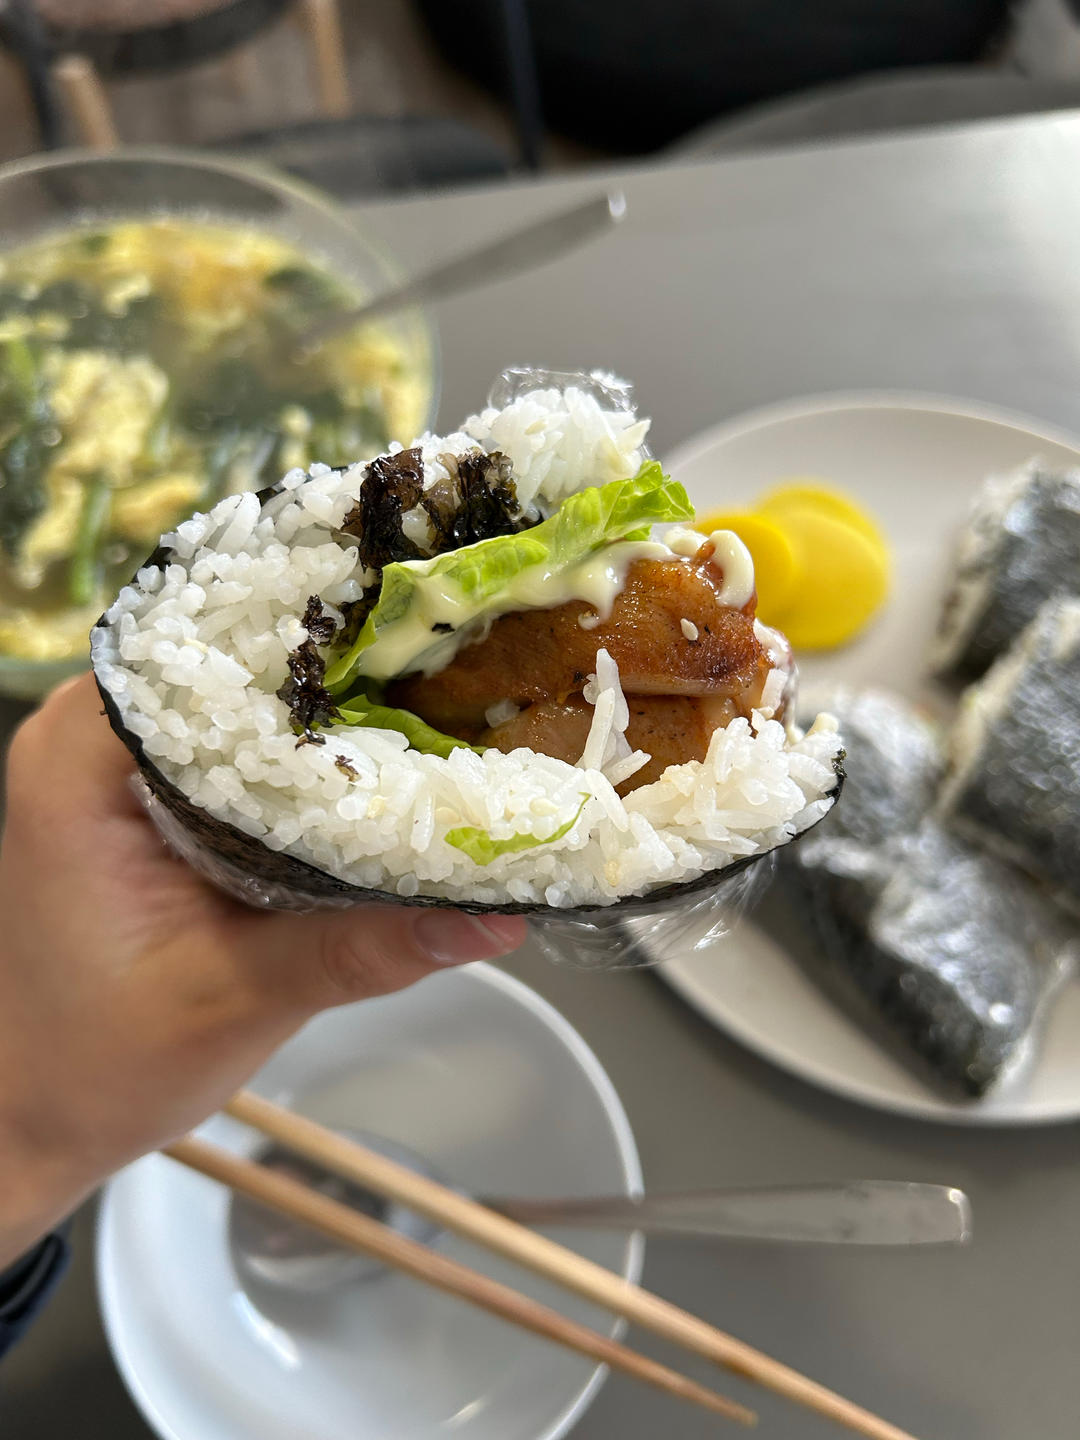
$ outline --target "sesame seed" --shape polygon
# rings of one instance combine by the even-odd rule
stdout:
[[[699,636],[698,628],[693,622],[686,618],[681,618],[680,625],[683,633],[686,639],[692,642],[697,640]]]

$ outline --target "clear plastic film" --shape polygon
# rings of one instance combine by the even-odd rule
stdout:
[[[767,889],[774,870],[774,854],[766,854],[753,861],[678,888],[651,902],[648,896],[628,898],[603,909],[583,911],[518,907],[527,919],[533,939],[545,956],[555,963],[593,970],[640,968],[655,965],[681,951],[705,949],[729,935]],[[204,879],[243,904],[260,909],[305,913],[347,909],[368,903],[416,905],[418,900],[393,896],[384,892],[318,893],[298,885],[257,873],[196,834],[139,776],[132,785],[166,845]],[[451,901],[431,902],[449,909],[459,908],[482,914],[485,907],[500,913],[515,907],[456,906]]]
[[[530,927],[536,944],[550,961],[583,969],[602,970],[637,968],[656,965],[678,953],[706,949],[729,935],[766,890],[773,873],[773,855],[765,855],[753,865],[729,873],[717,872],[711,886],[649,906],[647,898],[617,903],[605,912],[583,914],[551,912],[530,917]]]
[[[550,370],[523,366],[512,366],[502,370],[488,393],[488,406],[497,409],[503,409],[517,399],[536,390],[553,389],[561,392],[572,386],[596,399],[605,409],[630,413],[635,411],[631,384],[607,371],[595,370],[587,372]],[[642,450],[649,456],[648,446],[641,446]]]

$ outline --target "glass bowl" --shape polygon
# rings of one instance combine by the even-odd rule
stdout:
[[[362,294],[373,294],[398,282],[402,275],[389,255],[356,228],[332,198],[283,174],[247,161],[161,147],[132,147],[111,152],[61,151],[0,166],[0,213],[3,217],[0,247],[11,250],[49,233],[116,221],[174,217],[269,231],[324,264]],[[417,405],[416,434],[431,425],[438,401],[437,338],[430,318],[417,307],[392,314],[379,323],[392,333],[423,383]],[[38,698],[67,676],[86,667],[89,651],[88,640],[85,654],[59,660],[34,660],[0,654],[0,693],[24,699]]]

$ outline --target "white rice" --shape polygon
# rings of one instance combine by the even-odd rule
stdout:
[[[542,499],[552,506],[586,485],[599,485],[637,473],[649,424],[629,410],[603,410],[595,397],[586,390],[571,386],[564,389],[542,389],[523,394],[501,410],[490,407],[465,421],[462,430],[489,451],[499,450],[511,459],[519,501],[525,508]]]
[[[779,670],[768,678],[760,710],[714,733],[706,759],[667,768],[660,780],[620,798],[614,788],[648,761],[625,740],[628,711],[613,660],[601,649],[585,693],[595,712],[585,751],[576,766],[535,752],[456,749],[446,759],[410,750],[398,732],[336,725],[325,729],[326,744],[297,746],[286,707],[274,694],[287,674],[287,654],[308,637],[299,619],[311,594],[333,608],[361,594],[354,547],[334,533],[355,500],[364,467],[339,474],[317,465],[309,477],[293,471],[262,512],[254,495],[229,496],[164,539],[175,555],[164,571],[146,569],[121,593],[92,639],[95,670],[151,762],[195,804],[267,845],[359,886],[483,902],[541,902],[561,907],[609,902],[704,873],[783,843],[819,819],[832,804],[833,763],[841,744],[834,720],[822,716],[805,736],[790,733],[771,716],[787,682]],[[538,392],[466,422],[464,434],[423,438],[428,484],[437,479],[435,455],[482,444],[510,455],[522,502],[550,506],[568,492],[637,471],[647,423],[621,412],[603,411],[591,396],[572,390]],[[457,826],[480,827],[497,840],[523,834],[544,842],[576,816],[563,837],[480,865],[445,838]]]

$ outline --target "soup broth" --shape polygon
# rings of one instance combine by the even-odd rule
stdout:
[[[360,297],[348,283],[285,241],[267,233],[171,218],[55,234],[0,256],[0,652],[28,659],[64,659],[86,649],[88,627],[165,531],[229,493],[262,487],[296,466],[348,464],[384,450],[390,439],[410,440],[424,426],[430,375],[392,332],[377,326],[356,328],[301,356],[296,337],[313,322],[356,304]]]

